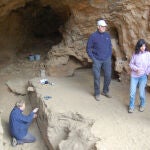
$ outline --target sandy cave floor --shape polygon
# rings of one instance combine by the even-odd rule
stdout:
[[[93,80],[92,75],[90,69],[76,71],[74,77],[68,77],[69,82],[65,83],[65,80],[67,81],[67,77],[63,82],[59,77],[58,82],[56,78],[56,89],[59,81],[60,81],[64,89],[69,83],[69,89],[68,96],[73,103],[72,107],[76,107],[78,111],[86,116],[91,118],[95,120],[95,123],[92,129],[92,131],[96,136],[101,138],[100,145],[102,150],[150,150],[150,140],[149,142],[150,134],[150,93],[147,92],[147,103],[145,111],[141,113],[138,110],[138,98],[137,96],[135,112],[132,114],[128,114],[127,109],[128,104],[129,100],[129,83],[122,83],[115,80],[112,80],[110,88],[111,93],[113,97],[109,99],[101,95],[101,101],[97,102],[93,96]],[[0,70],[0,76],[1,80],[0,89],[0,110],[3,110],[1,115],[2,119],[2,124],[4,131],[4,150],[9,150],[13,149],[22,150],[34,150],[32,149],[41,150],[46,150],[43,140],[42,140],[35,120],[29,130],[37,137],[37,141],[32,144],[26,144],[19,146],[15,148],[11,147],[10,140],[11,140],[8,131],[8,120],[9,114],[14,105],[17,100],[22,98],[26,100],[27,108],[28,113],[31,109],[30,103],[28,100],[27,96],[19,96],[9,91],[5,84],[6,81],[17,78],[24,78],[28,79],[39,76],[39,67],[40,62],[30,62],[27,60],[16,60],[16,62],[10,64],[4,65]],[[62,91],[60,97],[66,98],[64,93],[64,96]],[[59,90],[55,90],[58,92],[58,96],[60,94]]]

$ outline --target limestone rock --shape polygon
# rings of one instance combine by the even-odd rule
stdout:
[[[14,93],[20,95],[26,95],[27,93],[27,88],[28,80],[22,79],[18,79],[20,78],[16,79],[15,79],[7,81],[6,85],[7,85],[10,90]]]
[[[96,144],[97,141],[99,141],[99,139],[94,137],[91,133],[90,130],[90,128],[86,127],[88,128],[82,128],[71,131],[68,136],[67,139],[62,141],[59,145],[59,150],[93,150],[97,149]]]
[[[32,107],[38,107],[39,109],[37,121],[43,138],[49,149],[57,150],[58,148],[61,150],[79,150],[77,149],[84,150],[98,150],[98,148],[97,144],[100,140],[101,139],[93,135],[91,129],[95,121],[92,119],[72,110],[71,109],[66,102],[62,98],[61,102],[57,96],[56,95],[50,99],[44,99],[45,95],[54,94],[55,86],[47,85],[43,85],[39,84],[38,79],[39,78],[35,78],[29,81],[29,87],[33,86],[34,90],[35,91],[28,91],[29,98],[31,102]],[[61,89],[62,89],[61,84],[60,82],[59,85]],[[52,80],[52,77],[47,80]],[[64,105],[66,108],[68,109],[64,109]]]

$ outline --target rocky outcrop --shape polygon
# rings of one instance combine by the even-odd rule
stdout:
[[[112,37],[113,51],[113,55],[115,58],[115,66],[113,66],[115,71],[118,72],[119,76],[123,76],[121,74],[129,75],[129,69],[128,65],[136,43],[139,38],[144,38],[150,46],[149,40],[150,36],[149,27],[149,7],[150,1],[123,0],[103,1],[102,0],[96,1],[93,0],[89,2],[84,2],[82,1],[76,4],[76,6],[68,5],[71,11],[70,17],[66,24],[60,30],[63,36],[63,40],[60,44],[55,46],[50,50],[48,54],[49,58],[48,63],[48,69],[51,75],[56,71],[50,69],[55,67],[55,69],[60,66],[63,67],[70,63],[70,60],[75,59],[74,63],[81,64],[76,68],[85,66],[89,66],[90,60],[87,55],[85,50],[88,36],[96,30],[96,22],[99,18],[103,18],[107,21],[108,25],[108,30]],[[63,60],[63,62],[57,60],[59,59]],[[58,63],[52,63],[56,61]],[[57,56],[60,54],[62,56]]]
[[[125,75],[129,76],[129,69],[128,65],[136,43],[138,39],[143,38],[147,41],[150,47],[150,24],[149,17],[150,0],[145,1],[141,0],[89,0],[83,0],[79,1],[73,0],[67,1],[69,0],[37,0],[39,1],[31,0],[26,1],[24,0],[16,0],[12,1],[8,0],[6,1],[2,0],[0,3],[1,7],[0,8],[0,31],[1,35],[0,42],[2,46],[7,45],[8,40],[10,44],[12,41],[14,48],[17,45],[23,44],[25,45],[29,42],[33,40],[33,34],[36,32],[35,36],[40,35],[45,36],[46,33],[57,32],[61,33],[62,38],[59,44],[58,43],[49,49],[48,55],[48,59],[46,62],[46,68],[49,75],[54,76],[63,76],[72,75],[75,69],[83,67],[88,67],[91,65],[91,61],[88,57],[86,53],[86,46],[87,40],[90,34],[96,30],[96,22],[99,18],[103,18],[107,21],[108,25],[108,30],[112,36],[113,52],[113,65],[114,63],[113,70],[117,72],[119,76]],[[53,19],[50,22],[47,18],[43,18],[44,23],[39,27],[38,23],[42,23],[42,20],[37,20],[42,16],[46,16],[52,14],[53,11],[54,16],[49,16]],[[50,24],[50,29],[47,29]],[[41,33],[43,29],[43,35]],[[46,21],[51,23],[48,22],[46,26]]]
[[[16,79],[15,79],[7,81],[6,84],[10,90],[11,91],[16,94],[19,95],[26,95],[27,93],[27,89],[26,91],[28,82],[27,78],[26,80],[21,78],[19,79],[20,78]]]
[[[51,96],[56,93],[55,92],[55,86],[51,85],[46,85],[40,84],[39,79],[40,78],[36,78],[29,81],[28,95],[31,102],[32,107],[39,107],[39,111],[37,120],[40,131],[45,142],[50,150],[99,150],[98,143],[101,139],[97,137],[91,132],[91,129],[95,121],[94,120],[84,116],[84,115],[74,111],[74,110],[69,107],[68,102],[64,102],[66,98],[61,100],[61,104],[60,101],[59,95]],[[50,78],[49,77],[49,81],[54,79]],[[65,105],[66,109],[65,110],[63,105]]]

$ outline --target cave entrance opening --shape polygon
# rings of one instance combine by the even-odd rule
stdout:
[[[55,45],[59,44],[62,40],[63,39],[62,34],[60,31],[60,27],[63,27],[68,19],[69,16],[65,16],[66,13],[64,13],[64,16],[62,16],[58,13],[57,15],[57,11],[51,8],[51,6],[41,6],[40,2],[39,2],[35,0],[26,4],[26,6],[15,11],[18,12],[22,17],[22,21],[24,28],[26,32],[25,35],[25,39],[23,43],[22,44],[23,49],[18,51],[17,54],[19,54],[23,52],[30,54],[28,55],[38,53],[44,56],[42,57],[45,57],[46,56],[48,51],[50,50],[53,45]],[[65,9],[63,10],[64,11],[65,11]],[[67,10],[68,12],[68,9],[66,9]]]

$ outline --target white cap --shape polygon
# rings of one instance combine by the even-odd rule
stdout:
[[[97,20],[97,25],[100,26],[107,26],[106,22],[103,20],[99,20],[98,22]]]

